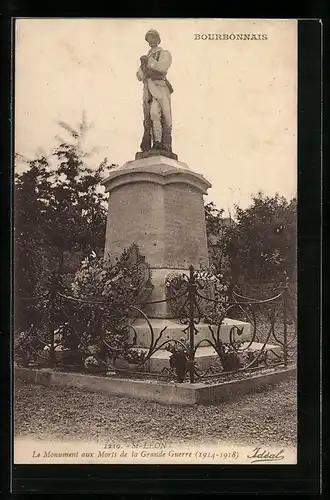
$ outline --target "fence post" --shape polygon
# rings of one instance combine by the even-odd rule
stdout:
[[[194,318],[195,298],[197,286],[195,282],[194,275],[194,267],[191,265],[189,268],[189,278],[188,289],[189,311],[189,369],[190,383],[194,383],[194,337],[195,333]]]
[[[283,295],[283,316],[284,314],[283,323],[283,347],[284,363],[284,367],[287,367],[288,358],[287,333],[287,321],[288,301],[288,285],[287,282],[284,286]]]

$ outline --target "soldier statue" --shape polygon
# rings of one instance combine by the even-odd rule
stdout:
[[[144,132],[142,141],[140,145],[142,152],[153,150],[162,150],[172,153],[172,127],[171,104],[171,96],[173,89],[166,77],[167,73],[172,61],[171,53],[163,49],[159,45],[161,41],[159,33],[155,30],[151,29],[146,33],[145,38],[151,48],[146,55],[141,56],[140,61],[140,66],[137,75],[138,80],[143,82],[143,116]]]

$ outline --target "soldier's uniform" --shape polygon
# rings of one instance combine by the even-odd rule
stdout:
[[[141,66],[137,73],[138,80],[144,82],[143,97],[144,133],[141,145],[142,151],[150,150],[151,144],[151,131],[153,135],[153,142],[159,143],[171,152],[172,141],[171,138],[172,125],[171,106],[171,94],[173,90],[166,77],[167,72],[171,64],[172,60],[170,52],[158,46],[155,48],[151,48],[148,53],[146,66],[147,74],[145,74]],[[151,32],[155,33],[159,36],[157,32],[150,30],[146,36]]]

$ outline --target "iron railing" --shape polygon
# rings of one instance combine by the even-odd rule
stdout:
[[[190,265],[189,274],[183,273],[180,289],[164,300],[147,302],[141,305],[131,305],[132,321],[126,327],[132,334],[126,344],[118,348],[108,343],[106,335],[100,330],[99,339],[105,353],[110,353],[113,359],[123,358],[129,353],[140,353],[140,359],[134,363],[135,369],[121,368],[114,364],[101,359],[97,353],[92,354],[99,366],[95,370],[110,371],[127,376],[170,378],[176,377],[180,383],[187,379],[191,383],[198,381],[258,370],[265,367],[286,366],[295,360],[297,331],[288,321],[288,286],[286,282],[274,296],[263,300],[259,300],[242,295],[236,291],[232,291],[230,298],[226,297],[219,299],[203,294],[203,289],[199,284],[196,270]],[[89,341],[81,333],[81,324],[78,325],[75,315],[70,315],[70,304],[79,304],[83,307],[110,306],[106,301],[82,299],[66,294],[58,280],[54,274],[49,292],[42,296],[23,299],[31,304],[37,301],[39,305],[38,319],[23,332],[16,332],[15,337],[20,339],[17,358],[23,352],[39,366],[46,363],[53,368],[57,365],[57,351],[61,344],[61,331],[56,331],[56,325],[63,324],[70,330],[70,334],[75,336],[74,349],[84,357],[91,355]],[[145,312],[145,307],[159,303],[179,300],[180,304],[176,320],[182,325],[182,337],[164,339],[167,325],[156,336],[152,321]],[[161,350],[170,351],[169,365],[158,372],[150,371],[150,364],[154,355]],[[143,320],[150,335],[150,342],[148,348],[138,349],[138,334],[135,323],[138,318]],[[207,346],[213,348],[211,359],[204,368],[200,364],[198,353],[201,348]],[[205,304],[213,306],[218,315],[211,320],[204,317],[203,308]],[[241,340],[248,325],[251,330],[249,340]],[[196,341],[196,336],[207,327],[208,335]],[[225,326],[229,332],[227,340],[223,339],[222,331]],[[232,326],[225,325],[228,317],[232,319]],[[45,358],[45,348],[48,354]],[[39,349],[43,345],[43,352]]]

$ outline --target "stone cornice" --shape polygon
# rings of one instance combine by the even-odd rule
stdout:
[[[145,183],[148,182],[161,185],[177,183],[182,183],[188,185],[204,194],[206,194],[211,185],[202,175],[194,172],[185,164],[176,160],[163,157],[146,158],[125,163],[123,166],[113,170],[108,177],[102,183],[105,187],[106,192],[110,192],[120,186],[127,184],[141,182]]]

